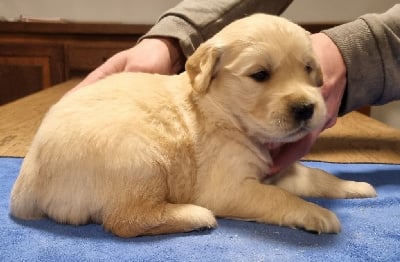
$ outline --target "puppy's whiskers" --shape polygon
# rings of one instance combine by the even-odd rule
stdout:
[[[278,113],[274,112],[273,114],[272,112],[272,116],[276,119],[275,120],[274,122],[277,127],[283,130],[288,130],[288,126],[287,121],[284,120]]]

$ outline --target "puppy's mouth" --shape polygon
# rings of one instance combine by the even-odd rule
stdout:
[[[270,143],[266,143],[265,145],[268,150],[273,150],[277,148],[278,148],[284,144],[284,142],[268,142]]]
[[[269,152],[270,156],[274,159],[278,156],[281,150],[281,148],[284,144],[293,143],[300,140],[308,134],[314,130],[307,125],[303,125],[288,133],[287,135],[282,138],[280,138],[273,142],[268,142],[264,144],[264,145]]]
[[[265,145],[269,150],[272,150],[277,148],[281,146],[282,144],[294,142],[299,140],[314,130],[308,125],[309,124],[303,123],[296,128],[287,132],[284,136],[271,139],[273,141],[271,142],[266,142]]]
[[[312,130],[307,123],[301,123],[298,127],[288,132],[286,135],[283,139],[284,140],[288,140],[288,142],[292,142],[301,138],[312,131]]]

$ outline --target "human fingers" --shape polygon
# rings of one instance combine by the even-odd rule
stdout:
[[[295,142],[291,143],[286,143],[279,147],[270,151],[273,162],[273,164],[270,168],[269,175],[275,174],[285,169],[300,159],[309,152],[311,148],[315,142],[320,132],[320,129],[309,134],[303,138]]]
[[[151,38],[149,39],[144,39],[133,47],[120,52],[113,56],[87,76],[83,81],[76,86],[73,90],[76,90],[95,82],[109,75],[120,72],[140,72],[164,74],[174,74],[182,70],[184,62],[184,56],[180,49],[177,39],[157,38]]]
[[[87,77],[76,86],[70,91],[75,91],[78,89],[91,84],[111,74],[124,71],[124,69],[126,65],[126,61],[127,49],[116,54],[110,58],[104,63],[96,69],[90,73]]]

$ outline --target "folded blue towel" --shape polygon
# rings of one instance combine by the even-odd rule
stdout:
[[[330,200],[322,199],[310,200],[330,209],[337,214],[342,224],[342,232],[338,234],[328,234],[318,235],[288,228],[251,222],[238,221],[223,219],[218,219],[219,227],[214,230],[169,235],[140,237],[129,239],[122,239],[104,231],[101,226],[93,224],[82,226],[61,225],[47,219],[35,221],[20,221],[9,216],[9,195],[22,162],[22,158],[0,158],[0,261],[205,261],[372,261],[400,261],[400,165],[374,164],[336,164],[320,162],[304,162],[309,166],[321,168],[342,178],[370,182],[376,189],[379,197],[372,199]]]

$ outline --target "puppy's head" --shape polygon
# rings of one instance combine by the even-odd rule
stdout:
[[[262,143],[271,142],[291,142],[299,139],[308,133],[324,124],[326,109],[319,87],[323,84],[321,69],[315,58],[312,48],[309,33],[297,25],[283,18],[261,14],[257,14],[236,21],[226,27],[212,38],[200,46],[187,62],[186,69],[196,95],[211,105],[208,110],[220,111],[219,115],[224,116],[251,137]]]

